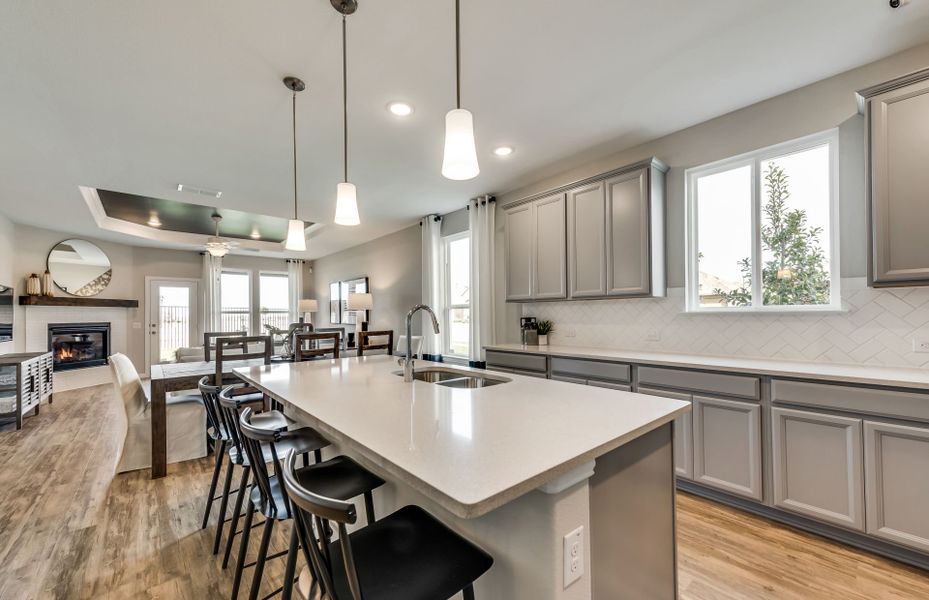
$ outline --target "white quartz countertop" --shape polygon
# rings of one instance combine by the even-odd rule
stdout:
[[[629,350],[554,345],[544,346],[526,346],[518,344],[499,344],[486,346],[485,350],[493,350],[563,357],[624,361],[638,364],[712,370],[794,378],[921,389],[929,389],[929,370],[924,369],[791,361],[772,359],[704,356],[670,353],[658,353]]]
[[[506,383],[478,389],[456,389],[422,381],[403,383],[395,357],[382,355],[235,369],[236,373],[273,397],[305,413],[309,423],[337,443],[381,467],[387,474],[427,495],[456,515],[465,518],[478,517],[668,422],[690,410],[689,402],[508,374],[475,373],[509,379]],[[437,364],[417,361],[417,370]]]

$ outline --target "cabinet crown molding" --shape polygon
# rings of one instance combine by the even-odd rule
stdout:
[[[911,72],[891,80],[865,88],[856,92],[856,99],[859,114],[865,115],[867,101],[872,97],[919,82],[929,79],[929,66],[927,68]]]

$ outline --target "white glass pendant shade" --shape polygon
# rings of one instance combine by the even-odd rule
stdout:
[[[288,232],[285,244],[285,249],[289,251],[302,252],[306,251],[305,223],[301,220],[291,219],[288,226]]]
[[[337,202],[334,222],[339,225],[350,226],[355,226],[360,224],[360,219],[358,210],[355,185],[347,182],[337,184]]]
[[[480,171],[476,153],[472,114],[467,109],[455,109],[448,112],[446,116],[446,133],[442,173],[446,178],[454,180],[467,180],[476,177]]]

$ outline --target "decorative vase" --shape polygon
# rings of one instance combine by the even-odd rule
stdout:
[[[37,296],[41,295],[41,284],[39,276],[34,273],[27,278],[26,283],[26,294],[29,296]]]
[[[539,334],[538,337],[538,345],[543,346],[548,345],[548,335],[546,334]]]
[[[53,297],[54,295],[52,278],[49,270],[46,270],[42,277],[41,286],[41,292],[43,296],[49,297]]]

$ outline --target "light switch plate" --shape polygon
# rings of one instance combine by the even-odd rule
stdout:
[[[584,572],[584,527],[582,526],[564,536],[563,552],[564,572],[564,588],[567,589],[571,584],[580,579]]]

